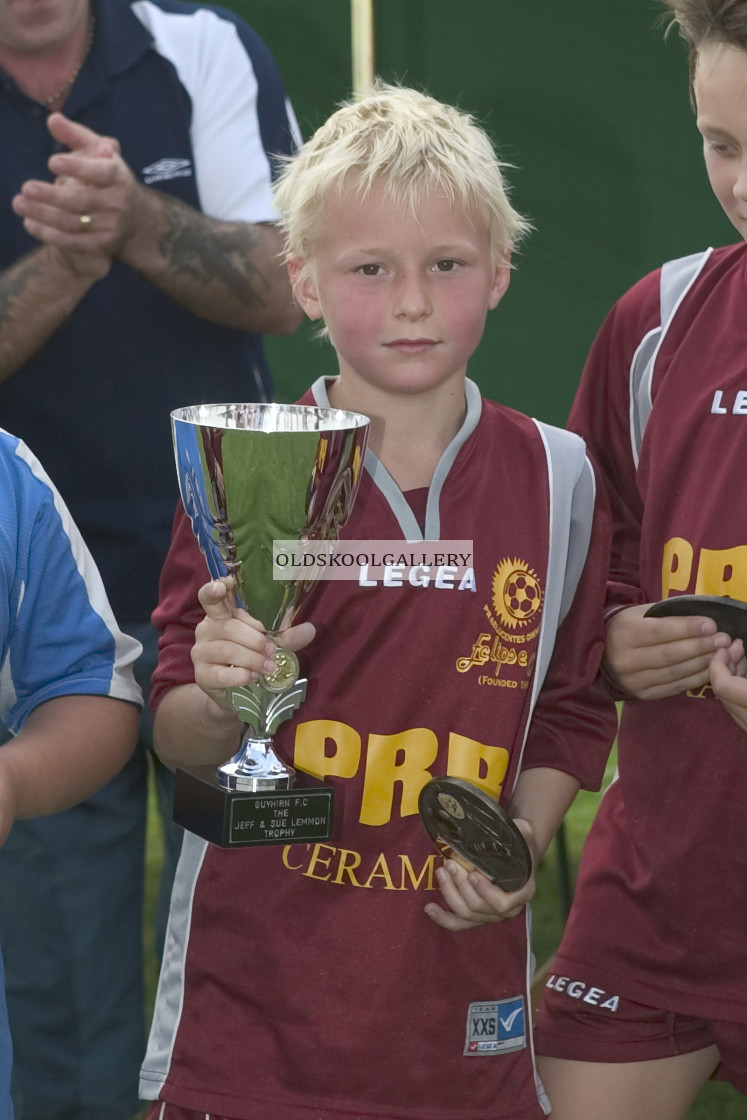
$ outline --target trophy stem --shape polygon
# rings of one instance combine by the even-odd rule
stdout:
[[[237,754],[228,762],[218,768],[218,781],[225,789],[252,792],[267,790],[288,789],[294,784],[295,770],[281,762],[273,749],[271,738],[257,738],[247,734],[244,738]]]

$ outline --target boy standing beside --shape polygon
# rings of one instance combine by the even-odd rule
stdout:
[[[83,800],[107,782],[125,765],[134,748],[142,696],[131,669],[141,650],[138,642],[120,632],[112,615],[98,571],[66,507],[38,461],[22,441],[0,429],[0,721],[12,731],[12,737],[0,746],[0,846],[4,844],[16,821],[58,813]],[[10,1095],[11,1045],[4,986],[4,968],[0,957],[0,1120],[12,1120],[13,1108]],[[62,898],[60,917],[70,923],[80,920],[75,907]],[[54,912],[50,918],[49,937],[57,935]],[[107,950],[88,941],[86,951]],[[51,856],[50,876],[56,876],[56,864]]]
[[[296,300],[313,320],[323,321],[338,356],[339,376],[316,382],[302,402],[362,412],[372,419],[363,482],[344,536],[370,540],[474,540],[474,577],[451,591],[436,586],[361,586],[356,582],[322,582],[311,599],[316,634],[309,649],[307,697],[294,720],[281,725],[275,744],[298,770],[313,772],[338,788],[335,837],[328,843],[224,851],[188,834],[177,878],[152,1035],[141,1082],[157,1120],[530,1120],[548,1109],[536,1079],[528,1018],[528,927],[534,880],[512,895],[477,873],[440,865],[418,816],[418,793],[430,777],[450,772],[489,789],[519,821],[536,867],[579,785],[598,787],[616,721],[612,704],[595,685],[607,560],[607,517],[594,518],[594,478],[581,440],[485,400],[465,375],[488,311],[500,302],[509,282],[510,251],[527,225],[508,203],[501,167],[485,134],[466,115],[412,90],[381,87],[360,102],[341,107],[287,166],[277,191]],[[241,729],[224,691],[272,668],[273,649],[258,623],[235,610],[223,581],[203,586],[206,567],[183,511],[178,514],[155,621],[163,633],[153,695],[160,757],[170,764],[224,761],[236,751]],[[308,622],[288,630],[285,643],[300,649],[314,632]],[[534,588],[522,607],[512,598],[513,577]]]
[[[741,653],[705,618],[644,618],[650,602],[690,592],[747,600],[747,525],[744,500],[747,345],[747,247],[743,241],[671,263],[640,281],[612,310],[592,349],[570,419],[598,456],[612,504],[616,527],[608,601],[607,665],[625,697],[619,739],[619,778],[605,795],[586,844],[572,912],[540,1010],[538,1037],[542,1071],[557,1120],[679,1120],[713,1070],[747,1094],[747,854],[743,840],[747,790],[746,681],[731,674]],[[691,79],[707,170],[715,195],[742,238],[747,236],[747,0],[665,0],[691,50]]]

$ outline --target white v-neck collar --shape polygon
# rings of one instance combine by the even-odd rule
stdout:
[[[373,482],[389,505],[400,526],[404,538],[408,541],[440,540],[440,499],[441,491],[451,468],[461,448],[474,431],[480,419],[482,408],[482,398],[476,383],[466,378],[465,385],[466,414],[463,424],[443,453],[436,467],[428,491],[424,532],[422,531],[411,508],[399,486],[373,451],[367,450],[364,465]],[[317,407],[331,408],[326,385],[335,378],[320,377],[310,388]]]

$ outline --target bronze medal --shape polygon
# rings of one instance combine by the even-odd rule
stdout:
[[[666,617],[687,615],[708,617],[715,621],[719,631],[727,633],[732,639],[742,638],[747,644],[747,603],[724,596],[694,595],[682,595],[662,600],[652,605],[646,612],[645,617]]]
[[[532,869],[531,854],[522,833],[495,799],[472,783],[462,779],[450,777],[437,777],[428,782],[420,792],[419,811],[426,829],[444,858],[451,858],[468,870],[476,868],[502,889],[509,893],[520,889],[529,879]]]

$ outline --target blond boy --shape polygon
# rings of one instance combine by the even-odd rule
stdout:
[[[580,440],[483,399],[465,372],[489,311],[498,305],[509,283],[511,250],[527,227],[507,199],[501,167],[486,136],[467,115],[412,90],[383,87],[334,114],[284,170],[276,195],[285,219],[288,264],[296,298],[310,319],[323,323],[338,357],[338,375],[318,381],[302,400],[366,413],[372,422],[362,487],[344,534],[352,539],[420,541],[474,540],[472,576],[448,588],[432,582],[327,581],[283,640],[299,650],[315,635],[303,655],[310,688],[296,719],[283,725],[276,742],[288,761],[336,786],[339,814],[330,843],[225,852],[189,836],[180,868],[155,1019],[142,1086],[159,1120],[212,1117],[258,1120],[401,1118],[424,1120],[503,1120],[543,1116],[548,1104],[535,1077],[528,1010],[528,909],[535,880],[514,894],[435,856],[417,814],[417,796],[428,777],[451,772],[493,792],[517,820],[538,863],[578,786],[599,784],[615,716],[596,686],[608,522],[594,518],[594,480]],[[273,648],[256,622],[233,607],[225,583],[203,585],[206,571],[186,518],[180,518],[163,578],[161,660],[154,687],[158,749],[168,763],[223,761],[235,752],[241,728],[226,703],[225,687],[247,683],[272,663]]]

